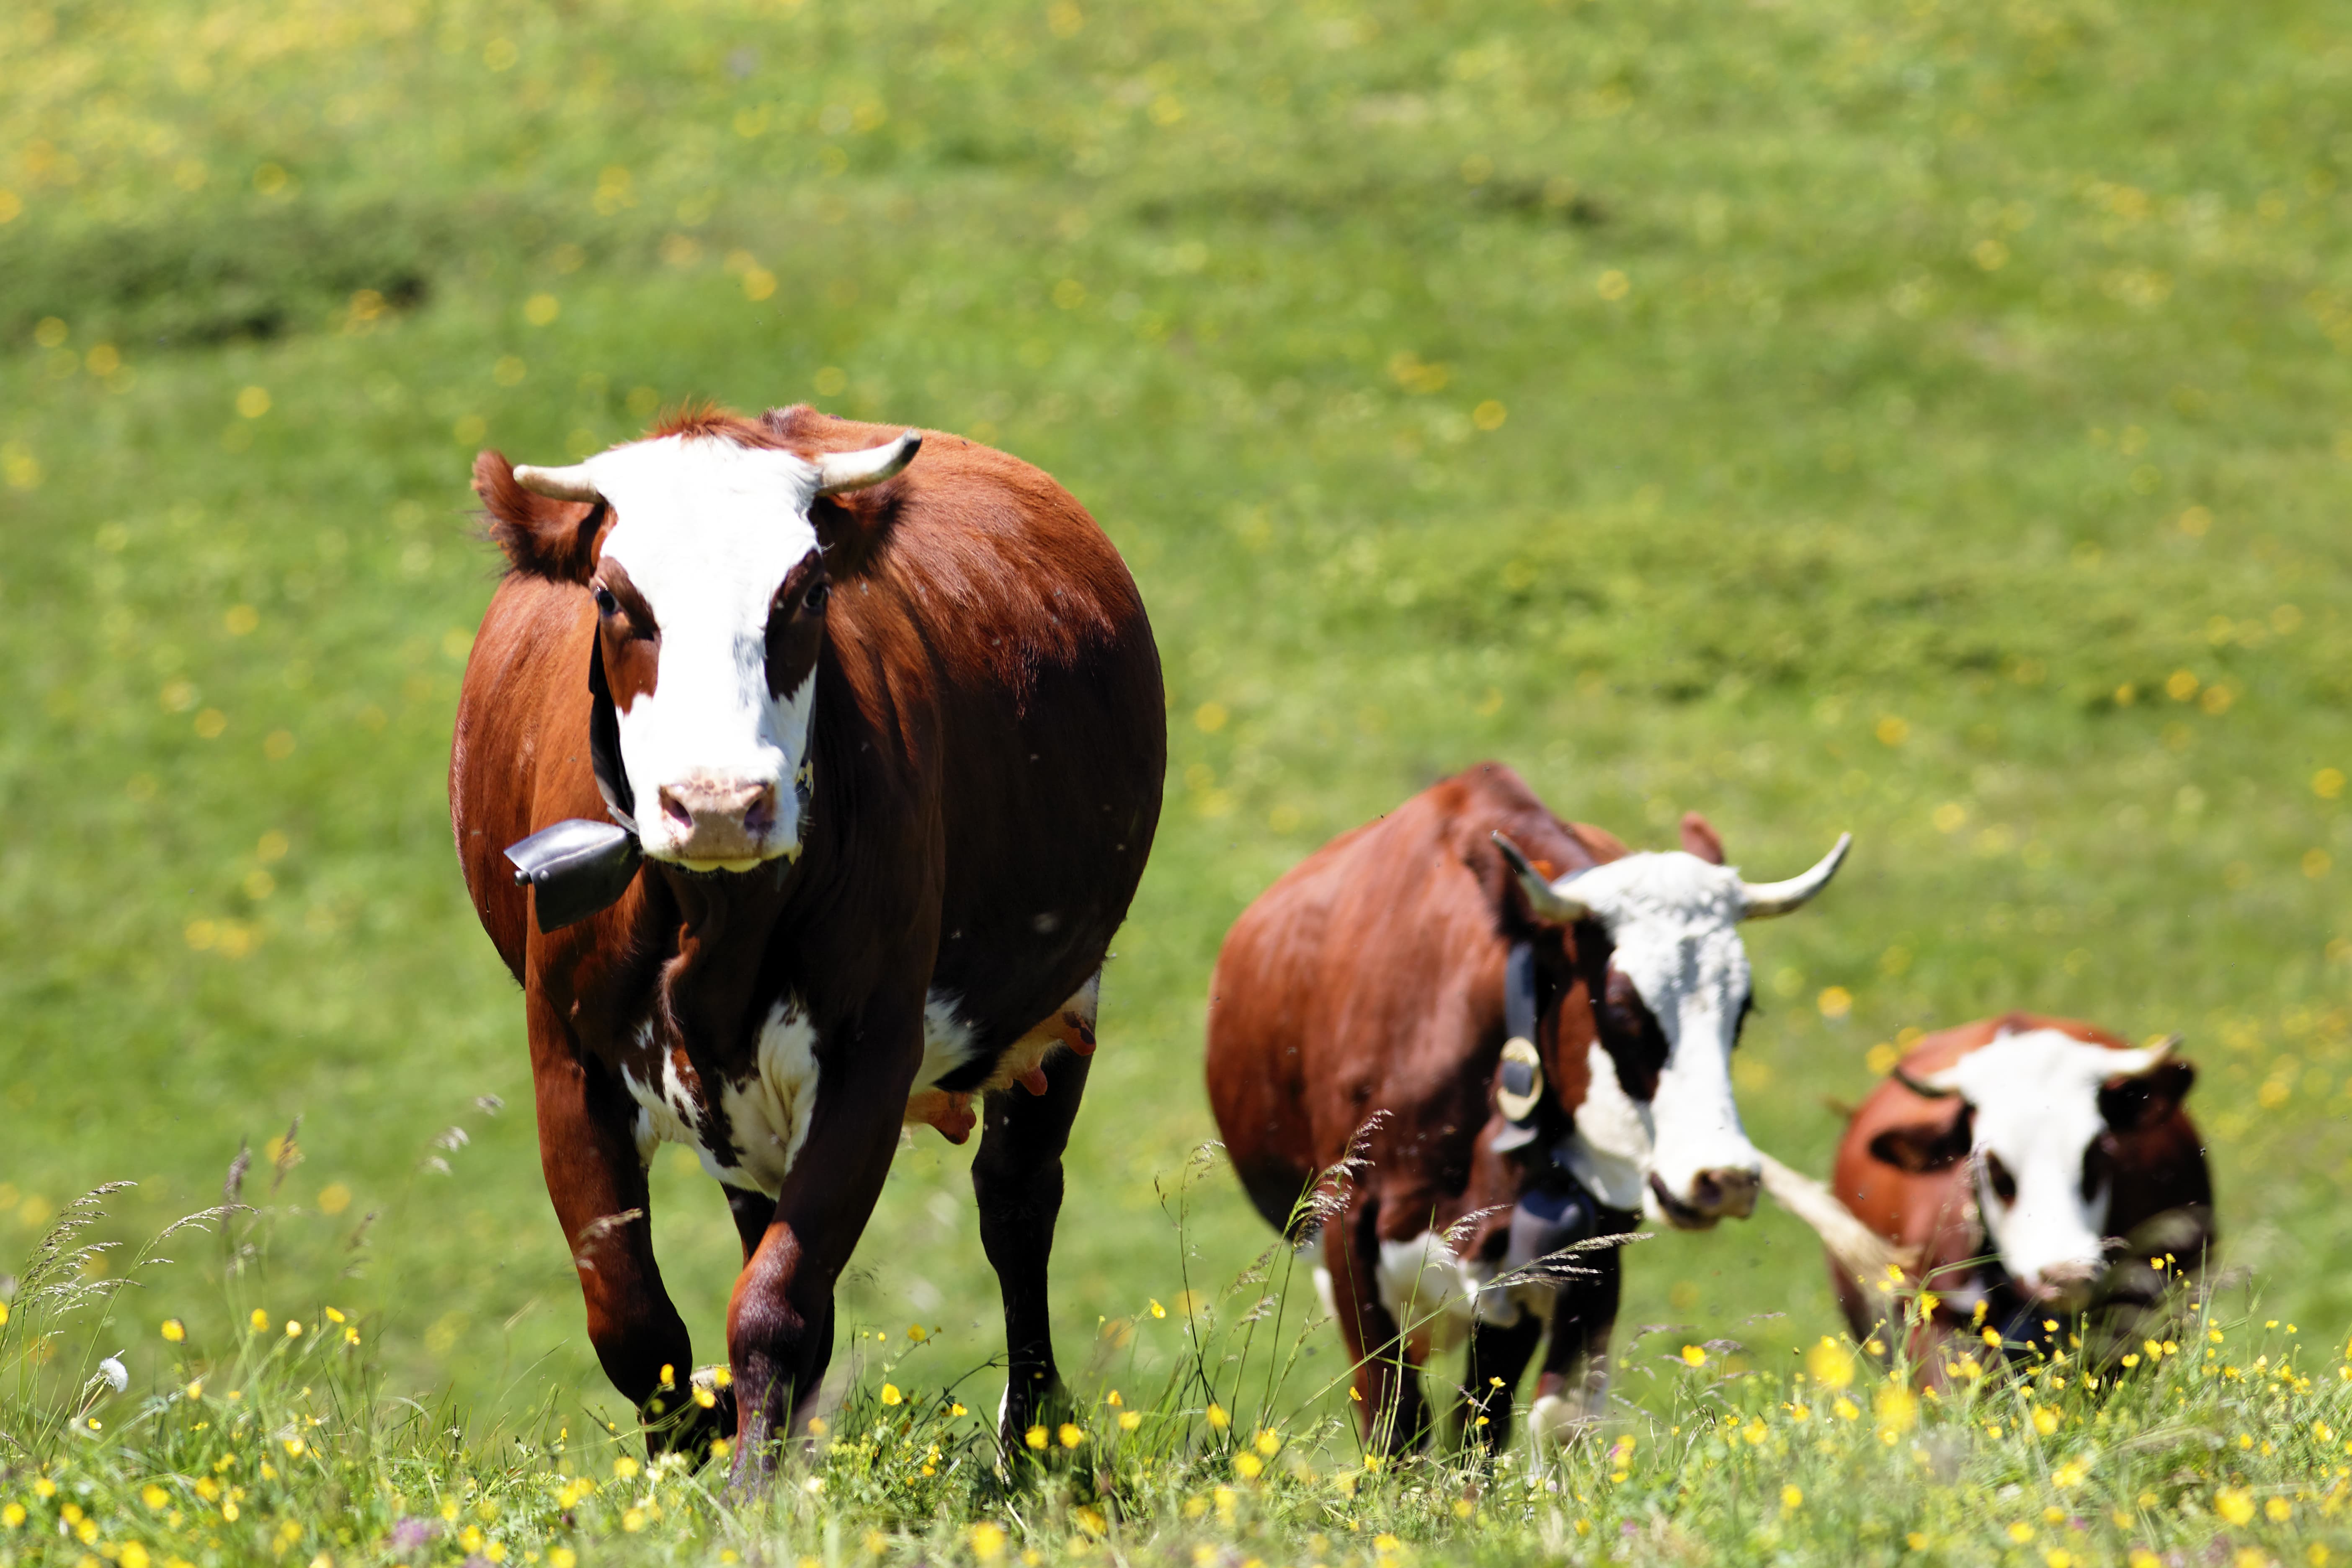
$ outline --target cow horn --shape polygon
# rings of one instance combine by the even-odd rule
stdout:
[[[526,465],[516,466],[512,470],[515,481],[528,490],[553,499],[589,503],[596,502],[602,497],[583,463],[558,468],[542,468]]]
[[[922,438],[919,433],[909,428],[894,440],[878,447],[851,452],[818,454],[814,459],[819,475],[818,495],[832,495],[863,488],[887,479],[904,469],[919,450]]]
[[[1956,1088],[1938,1086],[1913,1077],[1899,1066],[1890,1068],[1890,1076],[1912,1092],[1923,1098],[1936,1100],[1957,1097],[1960,1091]]]
[[[1587,905],[1560,894],[1538,873],[1520,849],[1506,836],[1497,830],[1490,835],[1517,879],[1533,913],[1539,919],[1562,923],[1572,923],[1591,914]]]
[[[2135,1065],[2120,1066],[2109,1077],[2134,1078],[2146,1074],[2162,1063],[2183,1040],[2182,1034],[2174,1033],[2144,1048],[2126,1052],[2114,1053],[2116,1062]]]
[[[1811,868],[1796,878],[1783,881],[1759,884],[1741,883],[1745,900],[1741,919],[1763,919],[1784,915],[1802,907],[1822,889],[1837,871],[1851,845],[1852,834],[1843,832],[1831,851]]]

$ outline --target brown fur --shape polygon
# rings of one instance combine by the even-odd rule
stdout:
[[[589,767],[587,668],[599,618],[584,584],[596,567],[586,507],[522,492],[497,453],[477,464],[477,483],[515,572],[498,587],[468,663],[453,748],[450,799],[457,848],[478,916],[526,995],[547,1183],[572,1246],[593,1251],[581,1275],[593,1342],[617,1387],[640,1402],[655,1397],[659,1366],[691,1364],[685,1329],[661,1287],[646,1222],[599,1224],[646,1203],[621,1068],[645,1078],[673,1053],[705,1085],[741,1077],[770,1004],[785,992],[801,996],[818,1034],[819,1088],[810,1136],[777,1201],[730,1189],[746,1258],[730,1311],[730,1354],[743,1405],[743,1465],[761,1467],[793,1401],[814,1394],[830,1350],[832,1286],[879,1194],[920,1055],[924,997],[934,985],[961,996],[980,1055],[942,1087],[974,1091],[994,1081],[999,1060],[1097,971],[1139,878],[1157,823],[1166,743],[1158,660],[1141,604],[1123,563],[1082,508],[1048,477],[1006,455],[935,432],[899,477],[814,509],[833,592],[824,617],[812,742],[814,790],[799,860],[741,877],[706,879],[648,864],[617,905],[567,930],[540,933],[501,851],[552,821],[604,815]],[[1065,1141],[1086,1058],[1064,1054],[1045,1064],[1046,1097],[989,1095],[979,1163],[983,1240],[1003,1279],[1016,1370],[1014,1416],[1052,1385],[1044,1280]],[[791,408],[751,422],[697,412],[671,427],[810,453],[873,447],[898,432]]]

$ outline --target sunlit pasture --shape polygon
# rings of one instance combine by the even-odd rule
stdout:
[[[2332,1540],[2352,1260],[2340,1128],[2352,1090],[2351,734],[2352,26],[2326,6],[1593,4],[1131,6],[756,0],[205,5],[0,9],[0,643],[15,696],[0,735],[0,1268],[16,1286],[0,1345],[0,1562],[573,1560],[562,1555],[977,1558],[1104,1552],[1242,1564],[1448,1555],[2088,1563],[2154,1549],[2286,1562]],[[841,1423],[762,1513],[694,1500],[714,1476],[649,1478],[583,1337],[573,1273],[539,1181],[519,998],[468,910],[449,843],[444,779],[457,677],[497,572],[465,481],[475,451],[565,462],[698,397],[751,409],[789,402],[963,432],[1042,465],[1094,510],[1143,586],[1170,681],[1170,809],[1116,963],[1056,1250],[1057,1332],[1092,1417],[1006,1473],[984,1447],[1002,1323],[959,1151],[916,1129],[843,1293]],[[1803,915],[1748,931],[1762,1002],[1735,1065],[1750,1132],[1791,1165],[1823,1172],[1842,1118],[1913,1033],[2021,1005],[2185,1040],[2217,1179],[2227,1289],[2119,1393],[2059,1367],[1897,1415],[1866,1364],[1795,1381],[1840,1327],[1815,1242],[1786,1214],[1637,1243],[1627,1259],[1622,1422],[1551,1468],[1361,1468],[1339,1349],[1304,1283],[1234,1286],[1271,1239],[1213,1155],[1198,1057],[1208,966],[1231,919],[1300,855],[1469,762],[1517,766],[1559,812],[1655,847],[1696,807],[1753,877],[1790,876],[1852,829],[1849,868]],[[654,1215],[668,1281],[715,1360],[736,1240],[711,1184],[665,1152]],[[43,1239],[79,1193],[120,1180],[69,1278],[103,1288],[173,1219],[215,1204],[242,1146],[244,1215],[173,1237],[110,1302],[26,1304]],[[75,1392],[118,1351],[129,1392]]]

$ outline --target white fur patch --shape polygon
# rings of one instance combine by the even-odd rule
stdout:
[[[806,1139],[816,1100],[819,1072],[814,1052],[815,1033],[793,997],[777,1001],[760,1034],[755,1071],[740,1081],[722,1086],[719,1102],[740,1164],[731,1170],[720,1168],[708,1152],[698,1149],[707,1172],[730,1184],[752,1187],[772,1197],[780,1194],[785,1178]]]
[[[1638,1213],[1649,1196],[1646,1182],[1654,1142],[1651,1105],[1634,1100],[1622,1087],[1610,1054],[1597,1041],[1588,1048],[1591,1086],[1574,1118],[1575,1131],[1562,1152],[1570,1170],[1601,1203],[1621,1210]]]
[[[1477,1320],[1502,1326],[1517,1322],[1530,1305],[1540,1310],[1550,1301],[1551,1287],[1535,1282],[1503,1288],[1491,1283],[1496,1270],[1484,1261],[1457,1259],[1441,1235],[1428,1231],[1408,1241],[1381,1241],[1375,1276],[1381,1300],[1410,1342],[1431,1352],[1444,1352],[1463,1342]],[[1319,1289],[1329,1289],[1327,1278],[1318,1281]]]
[[[919,1093],[935,1086],[940,1079],[969,1063],[976,1051],[970,1027],[958,1016],[960,1000],[949,993],[934,990],[927,996],[924,1018],[924,1058],[914,1080],[913,1090]]]

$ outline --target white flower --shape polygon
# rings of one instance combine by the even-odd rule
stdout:
[[[115,1394],[122,1393],[127,1389],[129,1376],[127,1369],[117,1353],[100,1360],[98,1371]]]

